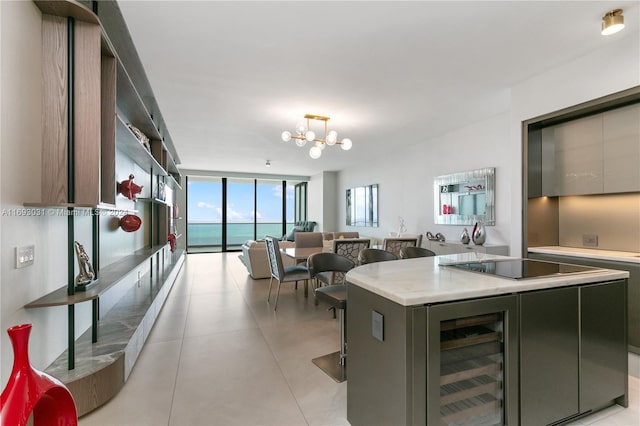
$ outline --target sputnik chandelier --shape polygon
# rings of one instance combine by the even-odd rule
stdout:
[[[311,158],[316,159],[320,158],[326,145],[332,146],[338,144],[344,150],[350,150],[352,146],[352,141],[348,137],[338,142],[337,133],[335,130],[328,131],[328,122],[331,118],[312,114],[305,114],[306,122],[299,122],[296,126],[295,135],[288,131],[284,131],[281,136],[283,141],[287,142],[294,138],[297,146],[302,147],[308,142],[314,142],[314,144],[310,149],[309,154]],[[315,132],[309,129],[310,120],[324,121],[324,138],[316,138]]]

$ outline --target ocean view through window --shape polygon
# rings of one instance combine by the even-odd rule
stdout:
[[[190,251],[206,251],[210,252],[239,250],[244,242],[248,240],[263,239],[267,234],[279,237],[285,234],[293,228],[294,220],[294,210],[298,194],[295,190],[295,185],[301,182],[263,179],[210,177],[187,177],[187,246]]]

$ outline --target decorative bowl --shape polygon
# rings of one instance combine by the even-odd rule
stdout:
[[[120,219],[120,227],[126,232],[133,232],[137,231],[140,227],[142,222],[138,216],[134,215],[127,214]]]

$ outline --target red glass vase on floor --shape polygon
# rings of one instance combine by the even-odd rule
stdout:
[[[12,371],[7,384],[0,397],[0,424],[4,425],[19,426],[27,425],[30,415],[33,414],[33,426],[77,426],[78,422],[75,403],[71,394],[64,384],[57,379],[32,367],[28,355],[28,345],[32,324],[23,324],[12,327],[7,330],[13,346],[14,358]]]

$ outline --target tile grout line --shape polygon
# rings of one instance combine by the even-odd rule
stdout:
[[[244,302],[251,313],[252,318],[256,325],[260,335],[267,347],[273,359],[276,364],[281,375],[286,384],[289,391],[301,415],[305,420],[307,426],[309,425],[309,421],[302,408],[293,390],[289,381],[283,371],[280,363],[275,355],[272,347],[264,334],[263,329],[258,321],[254,311],[245,296],[245,294],[240,287],[235,275],[231,274],[234,284],[240,293]],[[250,278],[255,283],[256,279]],[[222,255],[226,256],[226,252]],[[273,315],[275,315],[274,311]]]
[[[179,375],[182,355],[184,344],[184,340],[186,331],[188,314],[191,305],[192,295],[191,296],[192,279],[184,267],[180,272],[181,273],[185,273],[185,278],[187,282],[188,288],[188,297],[189,301],[187,305],[187,313],[185,316],[184,326],[182,332],[180,340],[180,346],[179,355],[177,360],[176,371],[174,380],[173,384],[173,388],[170,405],[168,418],[167,419],[167,426],[171,426],[171,420],[173,412],[174,404],[176,393],[177,384]],[[186,255],[185,262],[185,267],[188,260],[188,255]],[[168,296],[171,297],[171,292]],[[162,310],[159,314],[162,315]]]

